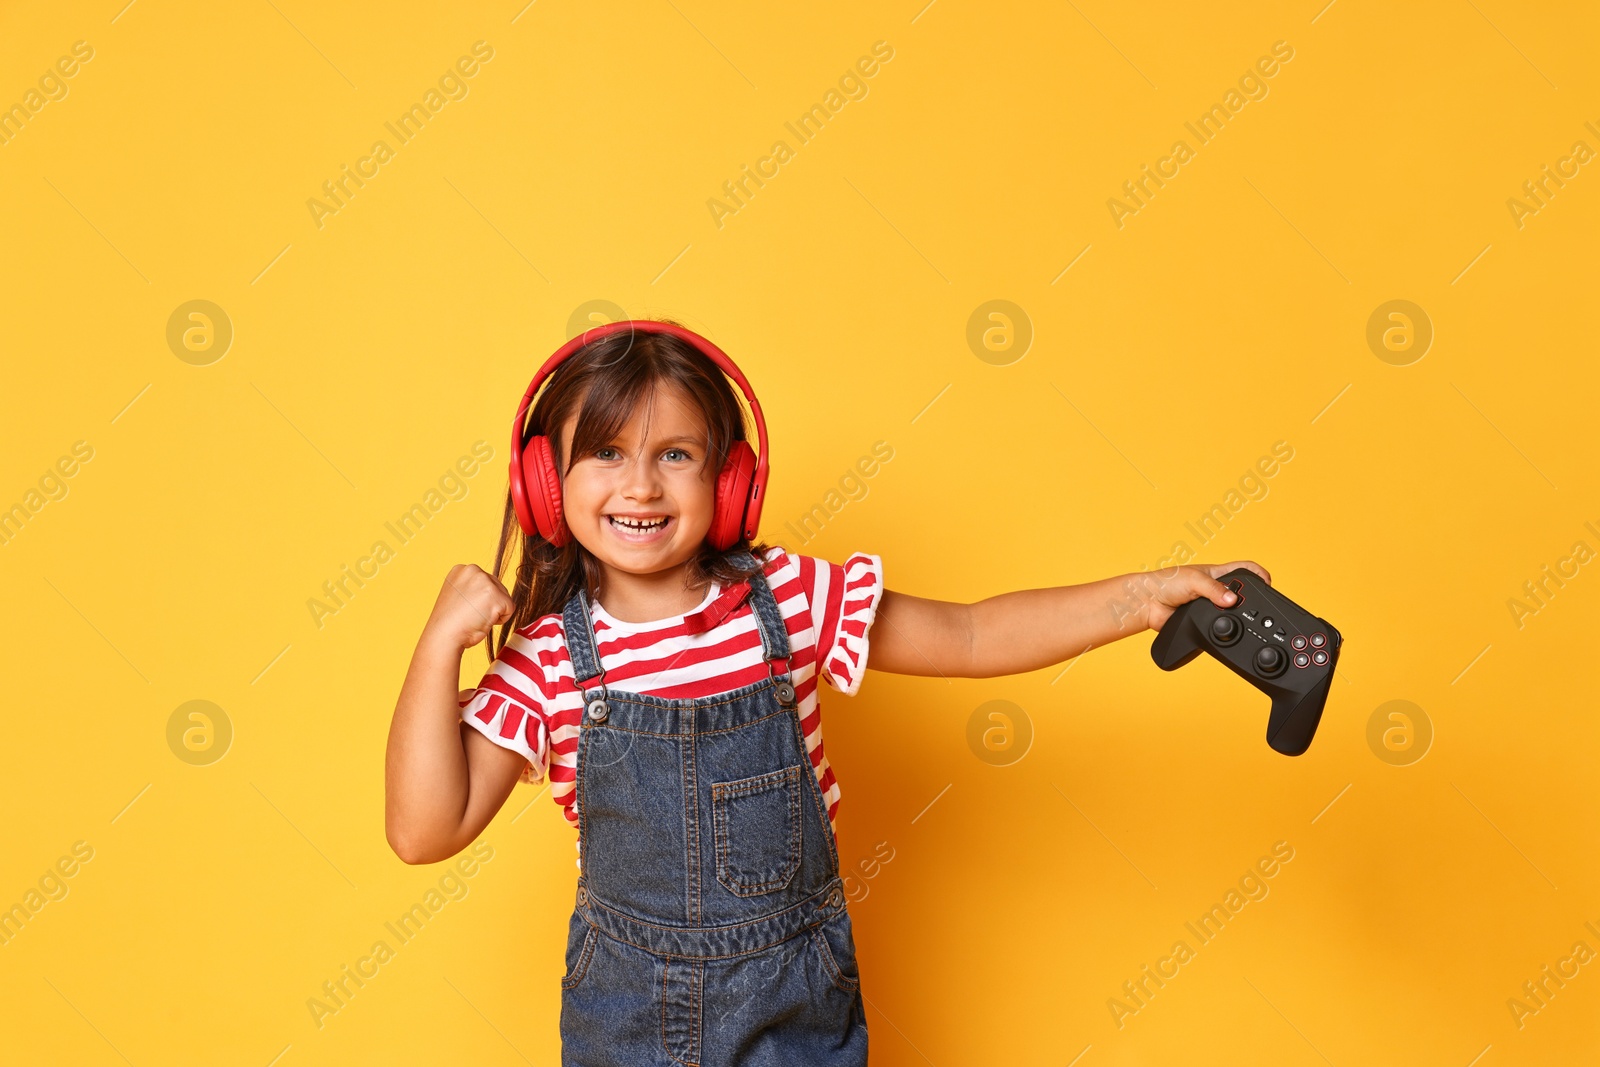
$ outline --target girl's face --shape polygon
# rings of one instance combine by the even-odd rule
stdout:
[[[607,568],[635,575],[655,574],[686,563],[696,555],[710,528],[714,507],[716,471],[704,456],[705,424],[702,416],[678,387],[663,385],[655,393],[648,440],[643,438],[644,404],[640,405],[614,440],[588,455],[572,456],[562,484],[564,519],[574,538]],[[563,455],[569,455],[576,421],[573,415],[562,428]]]

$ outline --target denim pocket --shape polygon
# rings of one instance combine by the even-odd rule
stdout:
[[[562,977],[561,985],[563,990],[572,990],[582,981],[586,974],[594,954],[597,930],[574,911],[569,924],[569,934],[566,955],[566,974]]]
[[[802,853],[801,766],[796,765],[738,781],[712,782],[712,811],[718,881],[737,896],[751,896],[769,893],[787,886],[800,866]]]
[[[848,912],[842,910],[839,914],[813,927],[811,931],[811,937],[824,964],[824,968],[836,986],[847,993],[854,993],[860,985],[851,921]]]

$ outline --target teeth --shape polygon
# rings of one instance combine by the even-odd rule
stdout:
[[[667,522],[666,516],[647,523],[615,516],[609,516],[612,522],[627,529],[644,532],[660,528]]]

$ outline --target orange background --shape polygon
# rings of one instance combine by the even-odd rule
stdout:
[[[1592,304],[1600,179],[1572,148],[1600,149],[1594,10],[1580,4],[1230,5],[836,5],[775,12],[678,0],[604,10],[550,2],[352,10],[288,0],[234,7],[111,0],[0,11],[0,105],[22,104],[0,147],[5,227],[0,507],[24,509],[0,546],[7,715],[0,906],[40,904],[0,948],[7,1052],[20,1063],[554,1063],[563,947],[575,876],[572,830],[538,787],[520,787],[481,839],[493,852],[466,877],[401,864],[383,840],[383,743],[410,651],[450,565],[490,561],[504,497],[507,423],[533,371],[602,300],[632,316],[670,315],[721,344],[755,383],[771,425],[773,478],[761,535],[808,555],[882,554],[889,589],[967,602],[1015,589],[1074,584],[1155,566],[1181,539],[1204,561],[1258,560],[1285,594],[1340,628],[1347,642],[1325,719],[1309,752],[1290,760],[1263,744],[1268,701],[1207,657],[1169,676],[1150,662],[1149,632],[1027,676],[971,680],[869,675],[856,699],[823,693],[875,1064],[1543,1064],[1587,1061],[1600,1041],[1600,967],[1585,964],[1533,1013],[1507,1005],[1581,943],[1600,953],[1592,644],[1600,595]],[[317,1022],[307,1005],[419,901],[438,911],[338,1012]],[[319,626],[307,605],[434,488],[428,524]],[[1185,931],[1280,841],[1294,852],[1209,945]],[[1181,939],[1194,956],[1132,1015],[1108,1005]],[[443,78],[436,112],[382,164],[359,162]],[[1123,190],[1182,140],[1191,156],[1136,206]],[[990,700],[1013,704],[1012,734],[970,744],[969,723]],[[782,139],[791,151],[739,205],[724,193]],[[306,206],[349,166],[370,175],[333,213]],[[1548,565],[1569,574],[1519,620],[1511,603]],[[1237,89],[1237,110],[1207,143],[1186,128]],[[1185,527],[1237,489],[1225,525],[1203,545]],[[858,485],[846,475],[881,440],[894,456]],[[825,126],[803,143],[785,125],[832,102]],[[807,541],[785,527],[825,501],[828,521]],[[1247,476],[1280,440],[1294,455],[1258,482]],[[492,455],[457,482],[445,477],[478,441]],[[893,57],[848,78],[879,41]],[[493,56],[446,76],[482,40]],[[476,683],[487,658],[471,650],[461,680]]]

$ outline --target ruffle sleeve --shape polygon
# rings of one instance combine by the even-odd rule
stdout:
[[[496,745],[515,751],[528,762],[519,779],[523,784],[545,781],[550,753],[549,729],[537,694],[548,685],[537,655],[521,633],[514,633],[482,679],[477,689],[464,701],[459,701],[460,718]]]
[[[842,565],[829,563],[827,567],[829,584],[840,592],[835,623],[818,636],[824,650],[820,656],[823,677],[843,695],[854,695],[858,692],[867,663],[869,631],[883,593],[882,560],[877,554],[855,553]],[[832,610],[825,612],[825,617],[835,615]]]

